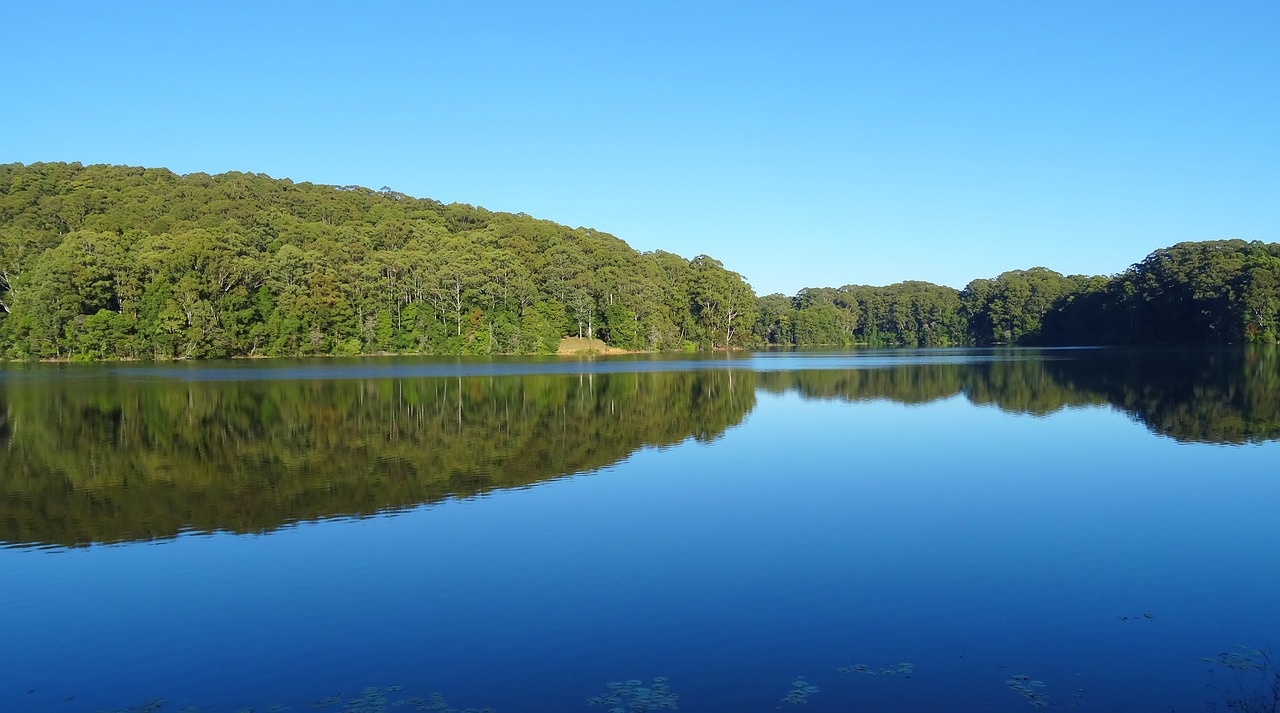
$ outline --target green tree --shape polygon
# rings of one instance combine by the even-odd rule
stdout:
[[[712,347],[731,348],[745,343],[755,320],[755,297],[750,287],[739,274],[725,269],[722,263],[702,254],[691,261],[692,277],[690,292],[693,313],[696,321]]]

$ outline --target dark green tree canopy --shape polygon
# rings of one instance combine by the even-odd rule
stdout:
[[[876,347],[890,346],[925,347],[962,345],[966,343],[965,323],[960,313],[959,292],[953,288],[916,281],[909,281],[884,287],[849,285],[839,288],[805,288],[787,303],[780,294],[759,298],[759,318],[755,330],[759,340],[769,344],[848,346],[855,344]]]
[[[1115,277],[1064,275],[1043,267],[1009,271],[992,278],[972,280],[963,291],[922,282],[906,282],[884,287],[850,285],[839,288],[806,288],[790,299],[778,294],[757,298],[756,341],[767,345],[906,346],[1002,345],[1214,345],[1254,343],[1274,344],[1280,336],[1280,244],[1224,240],[1182,243],[1159,250]]]
[[[1280,335],[1280,244],[1235,240],[1182,243],[1158,251],[1113,277],[1066,276],[1041,266],[971,281],[963,291],[913,280],[883,287],[852,285],[803,289],[794,296],[756,297],[742,276],[707,255],[688,260],[668,252],[639,253],[609,234],[511,214],[355,186],[324,186],[244,173],[178,175],[164,169],[54,163],[0,165],[0,358],[155,359],[277,355],[388,353],[482,354],[552,352],[564,336],[597,337],[631,350],[740,348],[753,345],[933,347],[972,344],[1200,344],[1275,343]]]
[[[1107,280],[1081,279],[1077,290],[1058,302],[1046,317],[1044,343],[1219,345],[1249,343],[1275,343],[1280,335],[1280,244],[1229,240],[1182,243],[1156,251],[1121,274]]]
[[[689,261],[667,252],[639,253],[611,235],[587,228],[572,228],[532,218],[354,186],[323,186],[243,173],[177,175],[164,169],[54,163],[0,165],[0,356],[24,358],[133,359],[400,352],[458,354],[554,352],[563,336],[603,337],[628,350],[744,346],[754,319],[754,294],[741,277],[705,255]]]

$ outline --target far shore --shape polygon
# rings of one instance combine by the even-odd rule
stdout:
[[[651,350],[627,350],[612,346],[597,338],[563,337],[555,354],[560,356],[609,355],[659,353]],[[150,361],[163,362],[204,361],[204,359],[192,359],[185,357],[178,357],[147,359],[132,357],[119,357],[85,362],[71,358],[46,358],[32,360],[15,359],[3,360],[15,363],[30,361],[41,363],[85,363],[108,362],[137,362]],[[309,354],[304,358],[375,357],[406,356],[450,356],[448,355],[434,355],[423,352],[396,352],[381,351],[355,354]],[[292,356],[260,354],[248,354],[227,357],[234,360],[264,360],[284,358],[297,358]],[[503,354],[495,355],[506,356],[522,356],[521,354]]]

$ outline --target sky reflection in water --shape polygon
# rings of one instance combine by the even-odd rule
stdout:
[[[874,369],[633,373],[434,379],[356,379],[333,385],[279,380],[215,384],[149,377],[137,383],[110,376],[75,380],[2,376],[5,503],[0,624],[9,645],[0,650],[0,710],[71,711],[131,707],[164,695],[167,710],[291,707],[343,694],[337,710],[368,686],[403,686],[386,703],[439,691],[453,707],[491,706],[499,710],[580,710],[610,682],[666,676],[682,710],[772,710],[804,676],[810,710],[1024,710],[1029,701],[1005,682],[1026,674],[1056,705],[1081,710],[1195,710],[1214,697],[1202,655],[1276,640],[1280,619],[1271,600],[1280,582],[1268,555],[1280,537],[1276,459],[1270,357],[1220,354],[1102,362],[1027,354],[1015,360],[901,363]],[[453,471],[428,453],[465,454]],[[912,675],[862,674],[902,665],[912,663]],[[172,535],[192,523],[213,534]],[[760,362],[806,362],[806,356],[760,358]]]

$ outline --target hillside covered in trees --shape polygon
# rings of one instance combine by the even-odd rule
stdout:
[[[1183,243],[1159,250],[1115,276],[1067,276],[1039,266],[972,281],[962,290],[913,280],[884,287],[855,285],[757,297],[742,277],[711,257],[637,252],[613,235],[512,214],[353,186],[325,186],[242,173],[177,175],[165,169],[45,163],[0,165],[0,359],[153,359],[384,353],[475,354],[554,352],[563,336],[595,337],[627,350],[709,349],[760,346],[883,346],[1179,344],[1206,345],[1276,342],[1280,331],[1280,244],[1232,240]]]
[[[773,294],[760,298],[755,337],[766,344],[791,345],[945,346],[964,345],[1215,345],[1276,342],[1280,332],[1280,244],[1223,240],[1181,243],[1158,251],[1113,277],[1066,275],[1041,267],[1006,272],[994,278],[973,280],[962,290],[920,282],[906,282],[884,287],[850,285],[839,288],[803,289],[793,298]]]
[[[389,190],[315,185],[242,173],[177,175],[165,169],[46,163],[0,165],[0,355],[12,358],[147,359],[394,352],[465,354],[553,352],[564,335],[596,336],[625,349],[719,348],[744,345],[754,318],[754,294],[741,277],[707,255],[688,260],[667,252],[639,253],[609,234],[468,206],[414,198]]]

